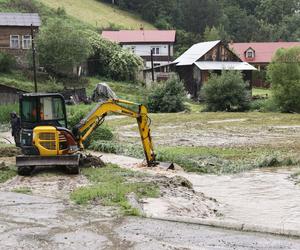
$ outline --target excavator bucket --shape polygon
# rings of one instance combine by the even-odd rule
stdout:
[[[174,163],[164,162],[159,162],[158,166],[163,168],[167,170],[175,170],[175,166]]]

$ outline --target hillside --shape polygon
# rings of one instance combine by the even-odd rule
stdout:
[[[113,7],[107,4],[99,2],[95,0],[63,0],[65,1],[57,0],[37,0],[40,2],[52,8],[63,7],[67,14],[89,24],[93,25],[95,27],[103,28],[108,26],[112,24],[126,28],[131,29],[139,29],[142,24],[145,28],[154,29],[154,26],[144,21],[137,16]]]

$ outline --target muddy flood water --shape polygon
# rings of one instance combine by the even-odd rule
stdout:
[[[294,170],[285,168],[273,169],[260,169],[235,175],[215,176],[217,175],[185,175],[193,184],[196,191],[202,192],[206,195],[215,198],[224,206],[220,210],[224,215],[224,219],[236,222],[288,230],[300,230],[300,185],[295,185],[295,183],[290,177]]]

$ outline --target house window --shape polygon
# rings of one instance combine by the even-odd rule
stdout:
[[[135,54],[136,46],[131,46],[131,50],[133,54],[134,52]]]
[[[251,58],[255,58],[255,52],[251,49],[250,49],[246,51],[246,58],[253,59]]]
[[[154,67],[160,66],[160,63],[154,63]]]
[[[10,38],[10,48],[14,49],[18,49],[20,48],[20,44],[19,35],[11,35]]]
[[[153,47],[151,48],[153,55],[159,55],[160,53],[160,48],[158,47]]]
[[[24,35],[22,39],[22,45],[23,49],[30,49],[31,45],[31,35]]]

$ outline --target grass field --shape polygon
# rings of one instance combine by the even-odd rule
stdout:
[[[255,96],[261,96],[266,97],[266,96],[270,97],[272,95],[271,90],[272,89],[257,88],[253,88],[252,91],[252,95]]]
[[[107,27],[111,24],[123,27],[129,29],[139,29],[141,25],[148,29],[154,29],[154,26],[144,21],[139,17],[128,12],[119,9],[110,5],[94,0],[63,0],[65,1],[57,0],[38,0],[49,7],[54,8],[63,7],[66,11],[67,14],[78,19],[95,27],[103,28]]]

